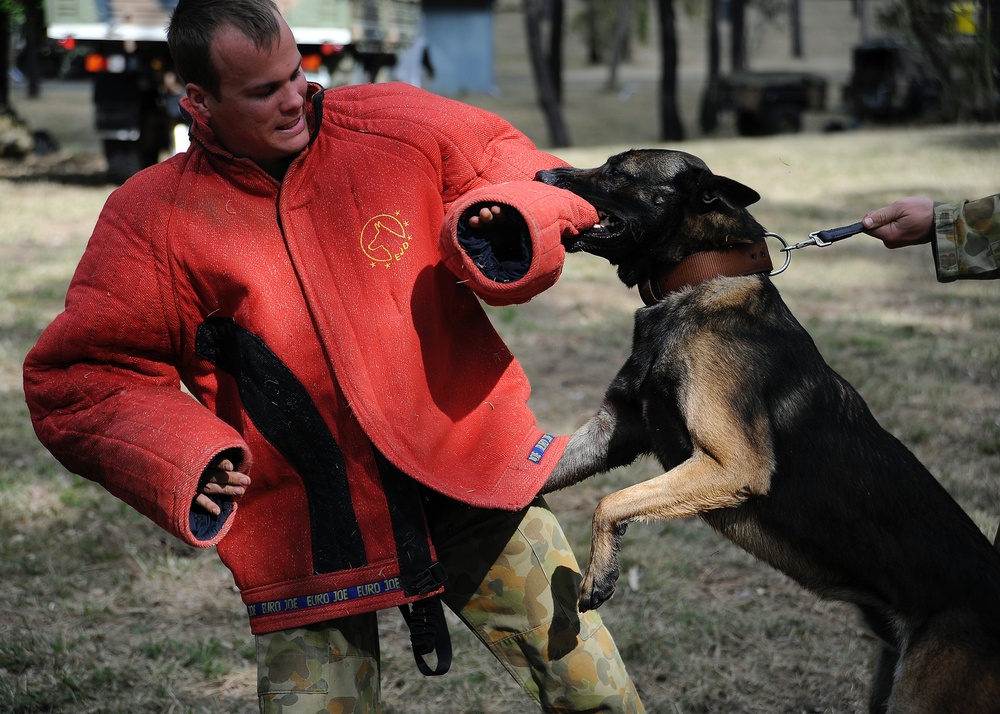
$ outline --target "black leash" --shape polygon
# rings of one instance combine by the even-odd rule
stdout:
[[[809,239],[790,246],[786,245],[781,251],[785,252],[809,246],[827,247],[833,243],[847,238],[857,234],[863,231],[863,226],[861,222],[850,225],[813,232],[809,234]]]
[[[791,251],[810,246],[827,247],[833,243],[855,235],[863,231],[863,224],[859,222],[851,225],[812,232],[807,240],[790,245],[780,235],[768,232],[765,236],[775,238],[782,243],[781,252],[785,254],[785,261],[782,267],[771,272],[772,277],[786,271],[790,263]]]

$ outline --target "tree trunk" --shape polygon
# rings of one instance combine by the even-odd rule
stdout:
[[[11,106],[10,97],[9,60],[11,52],[11,31],[9,13],[0,5],[0,111],[6,110]]]
[[[25,39],[27,58],[26,74],[28,83],[27,97],[36,98],[40,96],[41,90],[42,69],[40,59],[40,53],[44,41],[46,29],[44,13],[40,0],[26,0],[24,5],[25,17]]]
[[[564,0],[547,0],[551,3],[549,9],[550,24],[548,61],[550,69],[550,75],[553,79],[558,103],[562,104],[564,93],[562,65],[562,46],[564,17],[565,13]]]
[[[731,26],[731,50],[730,54],[731,68],[734,72],[746,69],[745,11],[746,0],[731,0],[729,6]]]
[[[571,144],[563,117],[559,99],[558,82],[552,75],[552,60],[545,53],[542,29],[544,21],[544,0],[525,0],[525,25],[530,59],[539,103],[548,124],[551,142],[554,147],[567,147]]]
[[[996,89],[1000,81],[1000,0],[985,0],[985,20],[988,24],[987,30],[988,48],[992,62],[991,68],[992,72],[992,82],[989,88],[989,97],[996,97]],[[991,119],[996,121],[999,108],[995,99],[991,108]]]
[[[679,116],[677,100],[678,50],[673,0],[658,0],[662,57],[661,64],[661,139],[665,141],[682,141],[684,137],[683,126]]]
[[[588,54],[588,60],[589,64],[594,65],[600,64],[603,58],[600,39],[598,11],[597,4],[598,0],[586,0],[586,27]]]
[[[631,29],[631,20],[633,13],[632,0],[619,0],[617,8],[615,30],[612,42],[612,54],[609,64],[609,75],[607,85],[608,90],[614,90],[617,85],[617,76],[618,68],[627,50],[627,44]]]
[[[867,0],[854,0],[854,9],[859,22],[859,42],[863,43],[867,42],[869,37],[868,20],[868,9]]]
[[[789,0],[789,20],[791,35],[791,53],[794,58],[803,58],[802,30],[801,9],[801,0]]]
[[[718,114],[720,110],[720,62],[719,7],[721,0],[708,0],[708,11],[706,32],[707,38],[707,72],[706,85],[702,97],[699,118],[700,127],[703,133],[710,134],[716,130],[718,125]]]

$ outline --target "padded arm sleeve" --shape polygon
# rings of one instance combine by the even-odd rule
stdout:
[[[71,283],[65,309],[45,331],[27,357],[24,367],[24,391],[37,437],[68,470],[95,481],[183,541],[196,546],[211,546],[227,533],[235,505],[219,519],[195,519],[196,534],[192,529],[192,506],[203,471],[215,456],[227,450],[240,455],[241,471],[249,468],[249,452],[240,435],[181,389],[176,363],[176,313],[169,299],[170,276],[162,258],[141,235],[150,226],[137,224],[156,220],[128,207],[136,199],[120,189],[110,198]]]

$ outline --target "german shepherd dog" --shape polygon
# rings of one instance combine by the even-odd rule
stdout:
[[[745,208],[760,198],[753,189],[714,173],[696,156],[669,150],[633,150],[618,154],[596,169],[561,168],[538,173],[537,179],[577,194],[597,208],[602,223],[567,240],[567,251],[585,251],[608,259],[626,286],[638,286],[648,305],[636,312],[632,353],[607,390],[602,407],[573,437],[543,492],[554,491],[652,452],[666,470],[664,474],[604,497],[594,514],[591,559],[581,586],[580,610],[597,608],[613,594],[619,571],[617,550],[628,523],[698,515],[728,539],[822,597],[855,603],[881,643],[870,703],[870,712],[979,714],[1000,711],[1000,553],[912,453],[879,425],[858,393],[825,362],[809,335],[791,314],[770,279],[764,229]]]

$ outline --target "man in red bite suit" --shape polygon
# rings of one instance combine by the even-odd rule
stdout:
[[[305,79],[292,33],[270,0],[180,0],[168,30],[170,48],[187,89],[182,105],[192,118],[190,150],[137,175],[110,196],[68,291],[65,310],[43,334],[25,363],[25,392],[38,437],[67,468],[96,482],[192,546],[215,546],[239,586],[258,645],[262,712],[371,711],[379,710],[377,610],[398,605],[408,614],[419,666],[437,645],[437,673],[448,667],[440,597],[459,615],[547,712],[643,711],[633,685],[599,616],[576,611],[577,564],[555,519],[536,495],[565,448],[565,438],[543,433],[526,405],[530,387],[521,368],[491,327],[476,297],[499,305],[525,301],[555,283],[564,257],[561,238],[597,221],[594,209],[569,193],[531,181],[536,171],[559,164],[498,117],[403,85],[373,85],[325,91]]]

